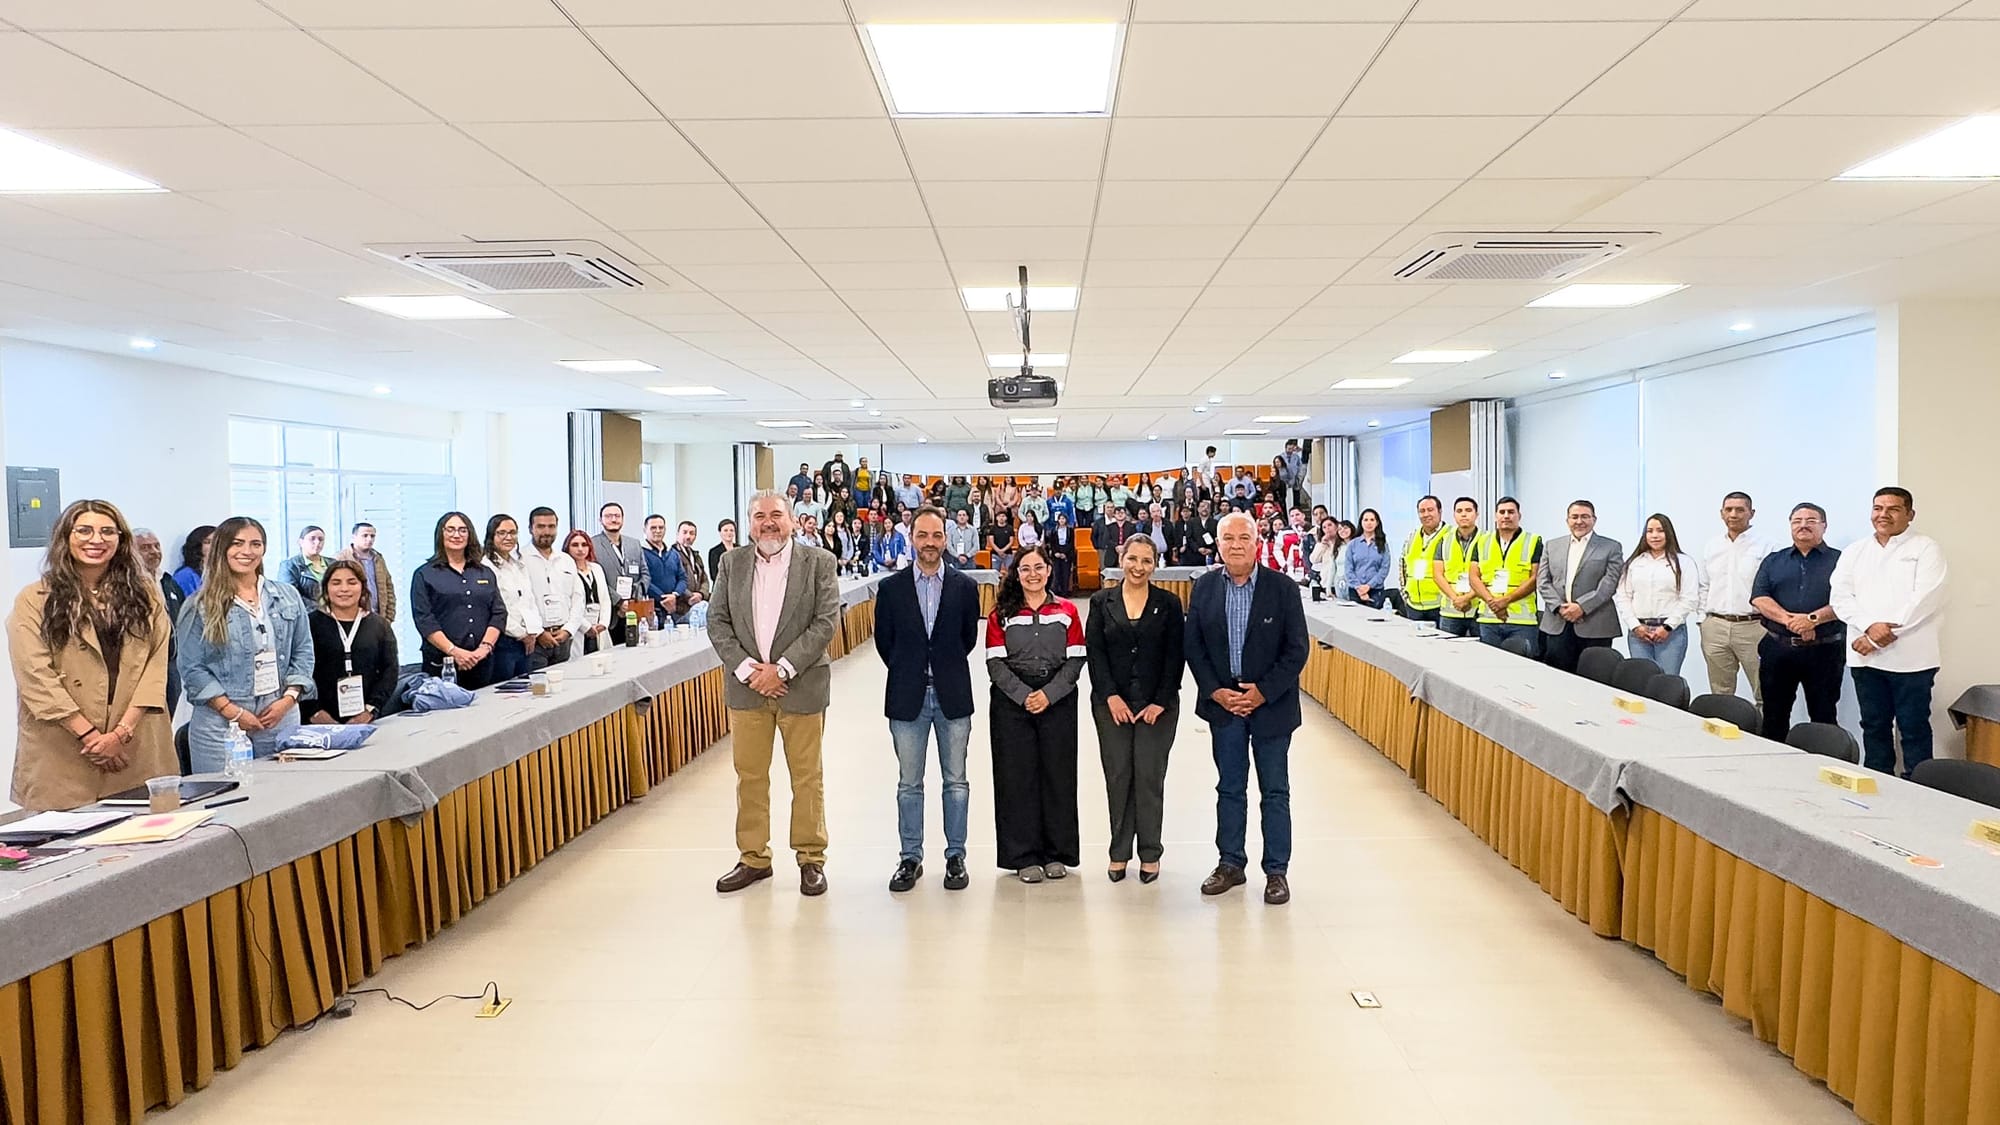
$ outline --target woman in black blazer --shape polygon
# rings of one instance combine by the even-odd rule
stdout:
[[[1092,711],[1099,739],[1109,807],[1111,831],[1109,879],[1123,881],[1136,841],[1142,883],[1153,883],[1159,876],[1166,771],[1179,717],[1178,703],[1184,664],[1185,622],[1179,596],[1152,585],[1150,578],[1159,560],[1156,541],[1144,535],[1128,538],[1119,559],[1124,581],[1093,596],[1087,624],[1086,647],[1092,685]]]

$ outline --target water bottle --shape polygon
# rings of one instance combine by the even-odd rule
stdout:
[[[440,678],[447,683],[457,684],[457,667],[454,659],[448,656],[442,660]]]
[[[227,758],[224,773],[227,778],[236,783],[239,792],[247,790],[253,781],[252,764],[254,760],[254,752],[251,741],[236,722],[230,722],[226,738]]]
[[[628,609],[625,613],[625,641],[626,647],[638,647],[640,642],[639,619],[635,610]]]
[[[638,646],[643,647],[650,645],[654,640],[650,626],[650,621],[641,619],[637,622],[638,640]]]

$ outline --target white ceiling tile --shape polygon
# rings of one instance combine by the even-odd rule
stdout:
[[[618,229],[752,229],[765,226],[764,220],[728,185],[637,185],[564,187],[561,193],[610,228]]]
[[[1642,226],[1681,223],[1708,224],[1726,222],[1810,185],[1793,181],[1654,180],[1642,184],[1580,217],[1584,220]]]
[[[795,183],[767,183],[742,185],[742,192],[772,225],[783,228],[850,228],[858,226],[921,227],[930,225],[914,184],[907,180],[879,182]]]
[[[1082,281],[1084,263],[1080,260],[1010,258],[1005,260],[983,261],[951,260],[952,271],[960,286],[1009,286],[1017,284],[1019,267],[1028,266],[1033,285],[1076,285]]]
[[[245,130],[250,136],[340,179],[362,187],[381,188],[527,185],[529,176],[445,124],[411,125],[310,125],[253,127]]]
[[[2000,184],[1990,184],[1909,213],[1898,220],[1904,223],[2000,223]]]
[[[167,5],[147,0],[96,0],[82,5],[64,0],[0,0],[0,22],[10,23],[29,31],[90,30],[168,30],[284,27],[286,22],[266,7],[251,0],[179,0]]]
[[[870,181],[906,179],[910,174],[892,127],[884,117],[845,120],[683,121],[679,123],[696,146],[733,182]]]
[[[113,193],[46,196],[36,197],[36,207],[137,237],[154,238],[194,237],[213,234],[240,233],[252,228],[240,217],[195,195],[158,193],[138,194]]]
[[[905,262],[815,263],[816,270],[829,285],[840,291],[872,289],[899,290],[932,287],[945,292],[954,291],[953,277],[942,261],[927,262]]]
[[[1217,286],[1304,285],[1322,286],[1335,282],[1354,262],[1350,259],[1330,259],[1298,258],[1293,259],[1251,258],[1236,256],[1224,264],[1212,283]]]
[[[1458,183],[1447,180],[1293,181],[1280,190],[1263,216],[1262,223],[1299,225],[1323,223],[1338,219],[1343,223],[1366,224],[1404,223],[1413,221],[1453,190]]]
[[[672,124],[657,122],[598,122],[470,124],[464,130],[509,161],[550,186],[608,184],[713,183],[721,177],[683,138]]]
[[[1671,253],[1676,256],[1713,257],[1779,257],[1823,248],[1837,238],[1851,234],[1858,229],[1857,225],[1800,223],[1756,223],[1747,221],[1713,227],[1679,239],[1671,244]]]
[[[174,191],[218,190],[228,188],[266,188],[338,186],[325,174],[235,130],[214,126],[175,128],[106,128],[70,131],[46,130],[36,133],[40,139],[145,178]]]
[[[198,114],[44,41],[24,33],[0,30],[0,73],[8,76],[0,85],[0,120],[15,129],[124,126],[204,125]]]
[[[1951,123],[1953,119],[1933,117],[1837,117],[1769,116],[1757,120],[1661,173],[1668,178],[1826,180],[1876,155],[1932,133]]]
[[[1127,258],[1094,258],[1088,263],[1085,278],[1085,293],[1098,284],[1116,287],[1158,286],[1169,287],[1206,286],[1221,262],[1221,257],[1209,259],[1192,258],[1152,259],[1136,257],[1145,248],[1134,248],[1135,256]]]
[[[1979,186],[1971,182],[1834,181],[1817,184],[1741,216],[1745,223],[1868,223],[1882,221],[1960,195]]]
[[[227,125],[412,122],[428,118],[423,109],[302,31],[293,30],[161,32],[137,31],[51,33],[48,38],[59,46]]]
[[[561,10],[544,0],[428,0],[416,5],[403,0],[265,0],[266,5],[304,27],[315,29],[344,28],[477,28],[570,27]]]
[[[1409,10],[1410,0],[1237,0],[1224,6],[1205,0],[1137,0],[1133,17],[1135,22],[1212,22],[1234,20],[1253,22],[1390,22],[1401,19]]]
[[[800,257],[775,233],[767,228],[738,230],[692,230],[626,231],[628,237],[660,261],[675,267],[720,264],[767,264],[796,263]]]
[[[1737,21],[1671,24],[1647,41],[1565,107],[1572,112],[1590,114],[1762,114],[1770,111],[1908,33],[1916,24],[1887,21]]]
[[[1481,175],[1498,178],[1649,178],[1743,126],[1750,118],[1725,116],[1651,117],[1564,115],[1549,118],[1490,164]]]
[[[1095,180],[1103,163],[1107,121],[1086,119],[904,119],[896,122],[911,168],[923,182],[954,180],[979,181],[1012,180]]]
[[[1014,258],[1023,259],[1052,259],[1081,261],[1085,257],[1091,232],[1089,227],[957,227],[939,226],[936,234],[952,262]]]
[[[1278,189],[1278,182],[1245,180],[1201,181],[1149,181],[1111,181],[1104,185],[1097,216],[1098,227],[1152,225],[1245,223],[1253,221]]]
[[[1323,287],[1318,285],[1246,285],[1242,286],[1211,286],[1193,303],[1195,309],[1279,309],[1287,315],[1317,295]]]
[[[1476,173],[1536,123],[1535,117],[1335,117],[1304,160],[1294,178],[1303,179],[1435,179],[1464,178]]]
[[[928,288],[915,290],[901,289],[866,289],[844,292],[842,296],[848,305],[857,312],[864,313],[893,311],[950,315],[962,312],[961,298],[955,290]]]
[[[1159,260],[1180,258],[1220,260],[1228,255],[1245,230],[1243,225],[1219,226],[1101,227],[1094,232],[1091,248],[1091,260]],[[1159,284],[1176,284],[1162,280]]]
[[[445,119],[456,122],[504,122],[657,120],[659,115],[579,31],[569,26],[327,31],[320,38],[376,76]],[[545,80],[523,81],[526,75],[541,75]],[[465,60],[466,65],[452,65],[446,60]]]
[[[1324,116],[1331,113],[1366,67],[1390,28],[1383,24],[1314,25],[1302,24],[1137,24],[1128,30],[1116,106],[1120,116]]]
[[[791,287],[733,286],[721,294],[722,299],[734,309],[749,314],[780,312],[841,312],[847,309],[838,296],[824,287],[810,274],[793,269],[772,267],[744,275],[770,279],[791,278],[799,282]],[[726,278],[733,276],[727,269],[718,269],[716,276]]]
[[[1296,258],[1358,258],[1375,252],[1403,229],[1401,223],[1365,225],[1317,225],[1276,223],[1266,220],[1253,226],[1235,252],[1235,258],[1287,259]]]
[[[597,30],[592,36],[671,119],[795,117],[815,118],[872,116],[884,113],[882,100],[853,29],[848,26],[782,26],[616,27]]]
[[[934,262],[941,259],[937,235],[927,228],[855,228],[851,229],[787,229],[782,232],[786,241],[807,261],[816,263],[837,262]]]
[[[1349,116],[1550,114],[1652,32],[1652,25],[1642,23],[1407,24],[1400,28],[1341,111]]]
[[[550,188],[534,184],[512,186],[386,189],[381,193],[392,202],[445,223],[460,236],[483,241],[556,240],[584,237],[599,224]]]
[[[1991,60],[2000,54],[2000,21],[1949,21],[1930,25],[1891,45],[1782,107],[1785,114],[1922,115],[1960,116],[2000,109],[2000,90],[1993,81]]]
[[[842,0],[760,0],[752,5],[708,0],[563,0],[563,8],[582,25],[624,25],[781,24],[829,23],[846,24],[849,20]]]
[[[1195,174],[1212,179],[1278,180],[1290,175],[1323,123],[1311,117],[1120,117],[1115,121],[1105,172],[1106,180],[1177,180]]]
[[[1452,192],[1423,216],[1423,222],[1432,226],[1449,225],[1462,229],[1479,230],[1491,227],[1528,224],[1551,228],[1575,221],[1582,214],[1613,199],[1640,182],[1635,179],[1500,179],[1484,177],[1467,182]]]
[[[1108,284],[1091,284],[1084,296],[1080,317],[1085,324],[1094,325],[1104,322],[1115,322],[1121,314],[1134,310],[1185,310],[1203,290],[1197,286],[1163,287],[1119,287]]]
[[[1679,17],[1683,21],[1768,19],[1782,20],[1881,19],[1887,17],[1906,19],[1931,19],[1959,7],[1963,0],[1899,0],[1890,8],[1875,0],[1696,0]]]
[[[989,184],[948,182],[924,184],[923,194],[932,221],[941,227],[1015,226],[1036,227],[1084,226],[1091,222],[1098,185],[1088,182],[1026,182]]]
[[[1670,19],[1686,5],[1687,0],[1510,0],[1502,6],[1483,0],[1419,0],[1409,19],[1415,22],[1549,21],[1636,20],[1655,21]]]

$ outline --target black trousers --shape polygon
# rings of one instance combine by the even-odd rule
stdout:
[[[1080,866],[1080,838],[1078,822],[1078,710],[1075,690],[1039,714],[1031,714],[995,688],[989,709],[998,867],[1012,870],[1055,863]]]
[[[1555,634],[1543,634],[1544,648],[1544,661],[1551,666],[1575,675],[1582,650],[1590,648],[1610,648],[1614,638],[1589,638],[1577,636],[1574,623],[1565,622],[1562,632]]]
[[[1796,696],[1802,687],[1809,719],[1815,723],[1835,723],[1845,661],[1845,646],[1839,642],[1797,647],[1768,634],[1759,644],[1759,680],[1763,703],[1763,736],[1782,743],[1789,732]]]
[[[1132,858],[1135,842],[1139,859],[1145,863],[1158,862],[1163,852],[1162,829],[1166,773],[1179,717],[1178,707],[1166,711],[1152,724],[1137,722],[1121,724],[1114,721],[1107,705],[1093,701],[1092,712],[1099,743],[1109,809],[1111,837],[1108,856],[1112,863],[1126,863]]]

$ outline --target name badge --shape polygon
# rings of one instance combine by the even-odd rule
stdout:
[[[1500,596],[1510,592],[1509,574],[1504,569],[1495,574],[1493,580],[1487,583],[1490,592]]]
[[[552,612],[560,607],[560,601],[552,591],[546,591],[542,596],[542,606],[545,612]]]
[[[1455,585],[1455,591],[1462,594],[1470,594],[1472,590],[1469,571],[1460,575],[1457,579]]]
[[[621,601],[632,598],[633,581],[631,577],[621,575],[616,582],[616,598]]]
[[[365,710],[365,703],[362,678],[358,675],[348,675],[337,680],[336,689],[337,715],[344,720],[357,716]]]
[[[255,653],[253,660],[253,673],[252,696],[263,697],[277,694],[280,689],[280,679],[276,654],[270,650],[260,650]]]

